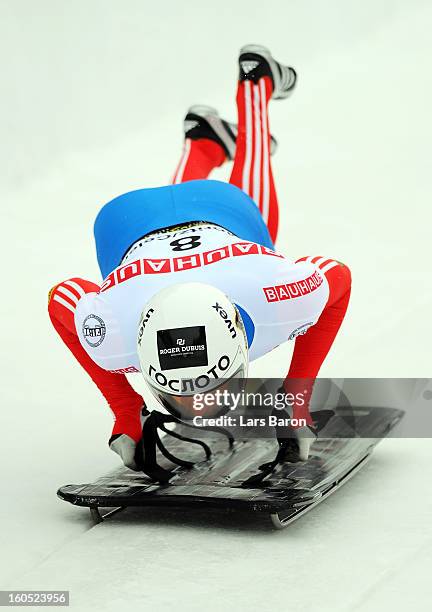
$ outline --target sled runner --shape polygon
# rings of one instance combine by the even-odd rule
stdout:
[[[377,443],[388,434],[403,416],[403,412],[392,408],[338,407],[334,417],[328,421],[311,448],[310,458],[305,462],[292,463],[276,461],[278,446],[276,439],[252,439],[231,441],[219,432],[207,432],[198,444],[188,444],[184,426],[176,424],[174,431],[176,437],[169,435],[163,436],[163,443],[166,451],[158,461],[158,467],[171,475],[165,483],[156,482],[144,473],[121,468],[89,484],[62,486],[57,493],[60,498],[75,505],[89,507],[94,519],[98,522],[115,512],[130,506],[173,508],[186,510],[219,508],[257,513],[270,517],[274,527],[283,528],[310,510],[339,488],[365,465]],[[107,514],[102,514],[99,508],[111,508]],[[169,458],[178,460],[175,468]],[[211,455],[207,458],[207,448],[211,449]]]

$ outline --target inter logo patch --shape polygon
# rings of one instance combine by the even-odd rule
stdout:
[[[106,333],[106,327],[104,321],[99,317],[93,314],[89,314],[84,320],[82,328],[83,337],[88,345],[94,348],[100,345],[103,341],[105,337]]]

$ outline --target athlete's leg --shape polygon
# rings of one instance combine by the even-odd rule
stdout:
[[[95,292],[99,291],[99,286],[89,281],[78,278],[73,278],[56,285],[50,292],[49,297],[48,310],[51,321],[58,334],[79,363],[92,379],[104,396],[113,412],[116,419],[112,434],[127,434],[137,442],[141,437],[140,411],[144,403],[143,399],[130,385],[125,375],[112,373],[101,368],[93,362],[81,345],[75,327],[74,314],[77,303],[84,293]]]
[[[238,130],[236,152],[230,182],[245,191],[257,204],[269,231],[272,241],[275,242],[277,236],[278,222],[278,204],[271,165],[269,119],[267,110],[269,101],[272,96],[273,84],[270,77],[264,76],[255,82],[248,80],[239,81],[237,90]]]
[[[346,313],[350,297],[351,287],[351,276],[349,268],[343,264],[334,260],[318,256],[316,257],[304,257],[297,261],[310,261],[316,264],[325,275],[329,284],[330,293],[327,303],[317,323],[310,328],[305,335],[297,337],[291,363],[285,383],[285,389],[295,393],[304,390],[305,386],[312,392],[313,383],[335,339]],[[312,421],[307,405],[294,407],[295,418],[306,418],[311,425]]]
[[[247,45],[241,49],[239,59],[240,72],[236,99],[238,112],[238,130],[236,154],[230,182],[245,191],[256,203],[268,228],[272,242],[276,241],[278,226],[278,205],[271,164],[271,142],[268,113],[269,98],[280,99],[286,98],[291,94],[296,82],[296,74],[294,69],[276,62],[267,48],[256,45]]]
[[[172,184],[180,183],[191,180],[200,179],[206,179],[212,170],[216,167],[220,166],[225,160],[226,156],[221,146],[209,139],[194,140],[186,138],[184,144],[183,151],[172,180]]]
[[[184,127],[185,139],[182,154],[171,182],[174,184],[197,179],[206,179],[213,169],[221,165],[232,156],[235,145],[235,136],[232,131],[229,123],[221,119],[214,108],[203,106],[194,106],[189,109],[184,121]]]

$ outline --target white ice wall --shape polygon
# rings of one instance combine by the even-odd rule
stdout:
[[[26,585],[35,571],[40,585],[52,566],[43,561],[49,554],[54,563],[58,549],[68,560],[68,544],[89,527],[84,515],[53,497],[58,484],[92,478],[117,463],[105,447],[112,420],[97,391],[72,361],[50,327],[46,312],[46,293],[54,283],[73,274],[98,279],[91,233],[92,222],[101,204],[128,189],[162,184],[169,179],[180,152],[182,116],[189,104],[206,102],[233,120],[237,49],[250,41],[269,45],[279,59],[292,63],[299,72],[299,85],[292,100],[271,104],[271,126],[281,145],[274,161],[282,217],[279,248],[290,255],[325,254],[347,262],[353,270],[353,293],[349,316],[321,374],[333,376],[430,376],[430,211],[431,5],[426,1],[345,0],[200,2],[94,1],[18,0],[0,3],[1,96],[0,185],[2,223],[1,386],[0,474],[3,500],[0,506],[1,582]],[[351,586],[356,604],[385,567],[399,571],[408,554],[421,553],[423,534],[408,524],[408,506],[400,507],[393,522],[385,508],[403,478],[408,479],[416,468],[416,445],[403,447],[411,459],[411,467],[399,457],[399,447],[380,447],[381,459],[375,470],[389,471],[387,488],[381,488],[378,527],[386,536],[370,535],[375,509],[367,490],[327,516],[344,534],[335,541],[325,532],[339,566],[347,541],[360,555],[355,571],[362,571],[368,587]],[[293,569],[304,563],[309,576],[325,575],[324,549],[314,548],[303,528]],[[264,376],[285,372],[290,348],[283,347],[254,365],[253,372]],[[205,563],[220,564],[216,543],[208,546],[205,532],[189,530],[190,551],[206,548]],[[160,553],[146,565],[148,587],[156,595],[159,574],[167,568]],[[257,564],[273,563],[271,538],[249,553]],[[367,571],[365,533],[377,540],[381,558]],[[84,593],[77,552],[71,573],[62,577]],[[395,557],[391,551],[392,529],[406,534],[406,547]],[[315,600],[290,581],[289,588],[300,603],[305,596],[310,610]],[[137,525],[144,540],[161,543],[153,527]],[[220,534],[221,557],[238,542]],[[110,559],[109,536],[96,558]],[[421,469],[410,486],[413,494],[421,484]],[[92,603],[104,606],[101,585]],[[430,458],[428,446],[422,445],[423,467]],[[319,519],[307,523],[320,535]],[[367,597],[381,597],[379,588]],[[389,476],[394,464],[399,475]],[[287,565],[291,543],[286,542]],[[356,527],[348,521],[353,511]],[[227,176],[228,167],[216,176]]]

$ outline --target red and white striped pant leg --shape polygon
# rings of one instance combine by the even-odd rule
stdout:
[[[268,103],[272,94],[272,83],[270,77],[262,77],[256,84],[248,80],[239,83],[237,92],[238,126],[238,132],[235,157],[230,182],[243,190],[255,201],[267,226],[273,243],[276,239],[277,235],[279,214],[278,205],[271,164],[270,147],[270,136],[268,114]]]
[[[93,282],[78,278],[73,278],[64,281],[55,286],[49,293],[48,304],[48,311],[52,324],[63,341],[79,363],[92,379],[107,401],[115,417],[115,422],[112,434],[123,433],[127,434],[136,441],[140,440],[141,434],[140,412],[144,402],[141,396],[135,392],[129,383],[125,375],[111,373],[99,367],[90,357],[81,345],[75,328],[74,315],[78,302],[85,294],[99,291],[99,286]]]
[[[307,261],[315,264],[326,277],[329,285],[329,297],[325,307],[316,324],[309,329],[305,335],[297,337],[290,366],[285,383],[285,390],[296,393],[308,388],[310,397],[315,379],[334,341],[345,316],[349,303],[351,288],[351,274],[349,268],[340,262],[333,259],[319,256],[312,256],[299,259],[296,263]],[[306,418],[309,424],[312,423],[307,404],[300,406],[294,406],[294,414],[296,418]]]
[[[204,138],[196,140],[186,138],[184,144],[183,151],[172,180],[172,184],[182,183],[191,180],[206,179],[213,169],[223,164],[226,159],[226,154],[221,145],[209,139]]]

